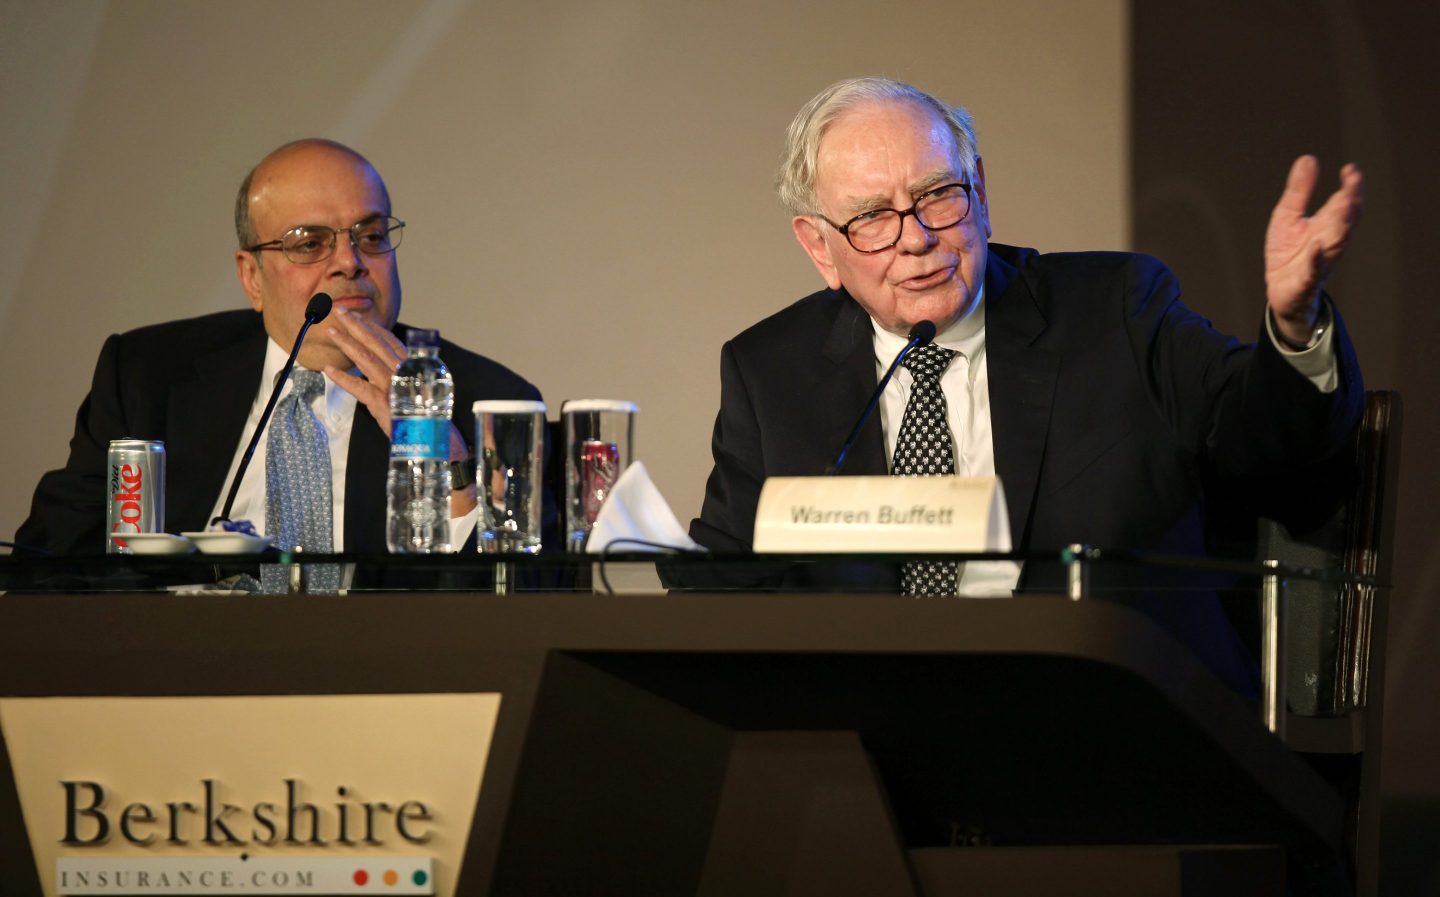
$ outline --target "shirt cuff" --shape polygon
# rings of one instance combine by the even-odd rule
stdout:
[[[1303,350],[1295,351],[1280,341],[1275,330],[1273,314],[1267,309],[1265,316],[1266,334],[1281,356],[1293,367],[1304,376],[1321,392],[1327,394],[1334,392],[1338,385],[1338,365],[1334,349],[1334,323],[1327,323],[1315,344]],[[1322,299],[1323,304],[1319,321],[1333,322],[1334,317],[1328,299]]]

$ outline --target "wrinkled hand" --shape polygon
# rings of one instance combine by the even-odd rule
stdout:
[[[334,343],[346,354],[359,370],[361,377],[328,365],[324,373],[364,405],[389,439],[393,435],[389,404],[389,390],[392,377],[399,365],[408,355],[407,349],[395,335],[368,317],[347,312],[344,308],[335,308],[328,333]],[[451,517],[463,516],[476,506],[474,485],[467,489],[452,492]],[[467,460],[470,454],[468,447],[458,430],[452,423],[450,430],[450,459]]]
[[[1271,216],[1266,235],[1264,255],[1267,301],[1281,334],[1291,342],[1304,343],[1310,339],[1320,308],[1320,291],[1326,278],[1343,251],[1363,208],[1363,175],[1355,164],[1346,164],[1340,171],[1340,186],[1312,216],[1305,217],[1306,208],[1317,182],[1319,165],[1315,156],[1306,155],[1297,159],[1291,167],[1284,190]]]

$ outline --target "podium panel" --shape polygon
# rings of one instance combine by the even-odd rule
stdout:
[[[1156,624],[1121,606],[1037,596],[996,601],[910,601],[866,595],[702,595],[631,597],[395,593],[337,597],[10,596],[0,601],[0,698],[44,699],[82,696],[499,695],[499,708],[459,867],[436,872],[436,894],[940,894],[951,849],[1014,851],[1023,866],[1029,849],[1195,844],[1271,870],[1278,854],[1293,893],[1345,893],[1345,802],[1335,788],[1262,726],[1254,706],[1227,690]],[[40,894],[41,889],[9,751],[0,755],[0,893]],[[266,742],[275,771],[288,762],[285,732]],[[96,739],[95,757],[127,748]],[[64,800],[61,786],[40,783],[38,793]],[[970,862],[1011,862],[994,853],[974,853]]]

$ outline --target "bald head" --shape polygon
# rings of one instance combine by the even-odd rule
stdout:
[[[252,196],[266,185],[268,176],[279,163],[290,157],[298,155],[342,155],[367,168],[384,196],[387,210],[389,206],[389,197],[383,181],[374,167],[362,154],[339,142],[323,138],[304,138],[283,145],[272,151],[247,173],[240,186],[237,194],[234,213],[235,227],[239,247],[243,250],[260,242],[251,219]]]

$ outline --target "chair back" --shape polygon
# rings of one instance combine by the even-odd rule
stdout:
[[[1292,713],[1304,716],[1342,716],[1365,706],[1383,655],[1384,619],[1377,611],[1376,589],[1370,586],[1336,585],[1309,581],[1291,581],[1287,584],[1286,639],[1287,700]],[[1353,487],[1346,501],[1327,521],[1312,531],[1296,534],[1274,520],[1261,520],[1259,556],[1307,566],[1331,568],[1374,577],[1387,586],[1391,579],[1398,462],[1402,417],[1400,397],[1397,391],[1371,391],[1366,394],[1365,412],[1354,443]]]

